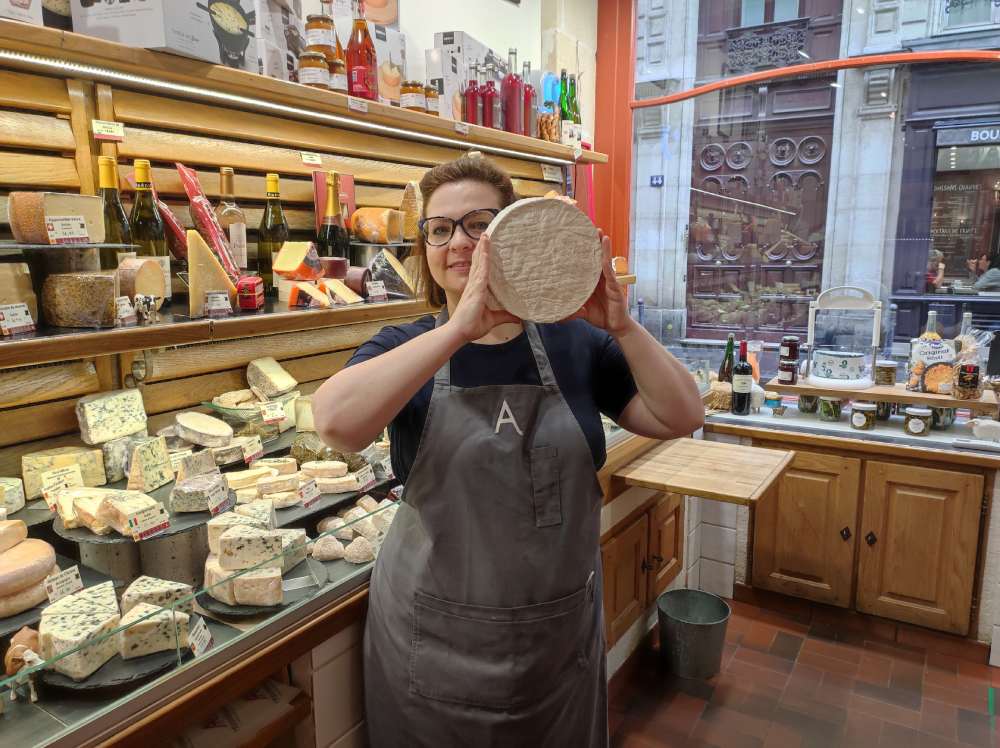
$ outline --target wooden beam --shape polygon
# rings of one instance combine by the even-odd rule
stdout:
[[[72,159],[56,156],[0,151],[0,184],[9,189],[20,187],[38,188],[42,187],[76,189],[81,187],[75,163]]]
[[[68,121],[48,114],[31,114],[18,111],[2,110],[0,114],[0,145],[18,148],[56,152],[72,152],[75,147],[74,134]]]
[[[94,195],[98,193],[99,182],[97,157],[99,150],[98,142],[91,138],[91,124],[96,116],[94,100],[94,84],[87,82],[68,79],[67,86],[72,107],[71,119],[72,133],[75,143],[75,160],[80,182],[81,194]]]
[[[8,70],[0,70],[0,105],[30,111],[40,111],[63,114],[70,113],[71,107],[64,79],[16,72]]]
[[[98,392],[102,389],[95,364],[89,361],[79,361],[66,364],[0,371],[0,409],[10,408],[39,403]],[[4,420],[5,414],[0,412],[0,421]]]

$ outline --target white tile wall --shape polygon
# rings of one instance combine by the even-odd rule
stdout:
[[[750,513],[748,507],[738,507],[737,518],[735,572],[736,583],[747,584],[747,579],[749,547],[749,525]]]
[[[687,570],[687,589],[701,589],[700,582],[700,578],[701,560],[699,559]]]
[[[702,523],[701,507],[702,503],[701,499],[694,497],[686,497],[686,503],[685,514],[688,533]]]
[[[983,551],[985,558],[977,633],[977,639],[986,642],[997,642],[996,635],[1000,626],[1000,480],[995,480],[989,526]]]
[[[720,501],[708,500],[702,500],[702,509],[701,516],[702,522],[732,529],[736,529],[737,505]]]
[[[700,564],[700,589],[720,596],[729,599],[733,597],[734,577],[734,565],[719,562],[702,557]]]
[[[735,563],[736,541],[736,528],[729,528],[707,523],[703,523],[701,527],[701,557],[730,565]]]
[[[700,525],[693,529],[688,534],[687,542],[685,550],[685,565],[689,568],[697,562],[701,558],[702,552],[702,526]]]

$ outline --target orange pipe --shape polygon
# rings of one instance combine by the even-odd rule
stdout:
[[[640,100],[631,100],[629,106],[633,110],[676,103],[705,94],[758,82],[837,70],[900,64],[912,64],[942,62],[1000,62],[1000,52],[984,50],[940,50],[942,51],[908,52],[868,55],[807,63],[729,77],[680,92],[656,98]]]

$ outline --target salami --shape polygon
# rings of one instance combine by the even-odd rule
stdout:
[[[176,161],[176,166],[189,201],[193,220],[197,229],[218,259],[226,272],[234,282],[240,278],[240,272],[230,250],[225,233],[218,222],[215,212],[204,193],[196,172]]]

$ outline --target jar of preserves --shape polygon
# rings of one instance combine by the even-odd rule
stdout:
[[[875,429],[877,405],[873,403],[859,403],[852,404],[851,423],[851,427],[855,430],[868,431]]]
[[[975,364],[963,364],[956,368],[954,394],[957,399],[966,400],[977,400],[981,398],[983,393],[983,387],[980,372],[980,367]]]
[[[957,408],[935,407],[931,409],[932,415],[931,428],[935,430],[946,430],[954,424],[957,414]]]
[[[798,410],[802,413],[816,413],[818,406],[818,396],[800,395],[798,399]]]
[[[799,352],[800,340],[798,336],[792,335],[787,335],[782,337],[778,355],[782,359],[789,359],[797,362],[799,358]]]
[[[876,403],[877,408],[876,411],[876,419],[880,421],[888,421],[894,413],[894,403],[881,401]]]
[[[797,360],[785,359],[780,360],[778,368],[778,381],[783,384],[788,384],[793,385],[797,383],[798,369],[798,364]]]
[[[897,368],[897,362],[889,360],[878,360],[875,365],[875,384],[879,386],[894,386],[896,382]]]
[[[400,101],[400,107],[404,109],[426,113],[427,109],[427,103],[425,91],[425,87],[417,81],[404,81],[401,88]]]
[[[920,407],[914,407],[905,408],[905,416],[904,429],[907,434],[913,436],[927,436],[930,431],[932,423],[932,412],[930,408]]]
[[[319,14],[307,15],[305,26],[306,42],[306,51],[322,53],[329,58],[335,56],[337,40],[335,35],[333,18],[327,15]]]
[[[434,86],[428,85],[424,87],[424,91],[426,104],[426,113],[435,116],[440,116],[440,107],[439,94],[437,90]]]
[[[821,421],[832,422],[837,422],[841,420],[842,412],[842,402],[839,397],[825,396],[819,396],[818,413]]]
[[[304,52],[299,56],[298,71],[299,83],[309,86],[326,90],[330,89],[330,79],[328,63],[325,55],[317,52]]]

